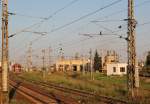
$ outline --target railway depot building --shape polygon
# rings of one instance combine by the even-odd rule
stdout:
[[[84,70],[82,69],[87,70],[87,67],[90,62],[88,59],[82,59],[78,58],[80,59],[61,59],[56,62],[56,71],[82,71]]]
[[[107,51],[107,55],[104,57],[104,61],[103,68],[102,72],[106,74],[107,75],[125,75],[127,72],[127,63],[123,63],[119,62],[119,57],[115,51]]]
[[[125,63],[110,63],[112,64],[107,64],[106,67],[106,71],[107,69],[106,74],[109,75],[125,75],[127,72],[127,64]]]

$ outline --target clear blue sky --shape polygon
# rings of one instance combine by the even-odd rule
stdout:
[[[34,43],[33,44],[33,54],[41,53],[41,49],[51,46],[52,50],[52,56],[57,56],[59,52],[59,48],[61,43],[64,51],[65,56],[73,56],[77,51],[79,54],[88,55],[89,53],[89,49],[92,48],[94,52],[96,48],[100,53],[100,51],[111,50],[109,49],[115,50],[120,54],[123,59],[126,59],[126,41],[112,36],[95,37],[93,38],[87,39],[88,37],[81,36],[79,33],[83,34],[84,33],[99,33],[101,30],[105,33],[111,33],[111,31],[119,31],[118,26],[121,25],[123,30],[115,33],[125,36],[127,31],[126,26],[126,21],[104,22],[100,22],[94,23],[90,21],[97,20],[101,21],[116,20],[121,20],[127,18],[127,0],[123,0],[120,2],[95,14],[90,16],[64,28],[54,32],[51,32],[54,28],[55,29],[78,18],[105,6],[117,0],[79,0],[68,7],[55,15],[50,19],[39,26],[35,26],[28,29],[28,31],[45,32],[50,32],[48,35],[44,36]],[[63,7],[67,4],[73,0],[9,0],[9,11],[17,14],[9,17],[9,34],[15,33],[37,22],[41,21],[40,17],[47,17],[52,14],[57,10]],[[28,33],[20,33],[10,40],[10,53],[11,59],[15,58],[22,59],[25,55],[29,42],[35,39],[39,36],[38,34]],[[137,53],[140,59],[146,51],[150,50],[150,43],[149,39],[150,39],[149,31],[150,24],[137,27],[136,33]],[[144,2],[145,1],[149,1],[142,5],[135,8],[135,14],[138,24],[144,23],[150,21],[150,16],[149,12],[150,8],[150,0],[139,0],[135,0],[135,6]],[[109,15],[120,10],[124,11],[114,15],[108,16]],[[31,16],[34,18],[29,18]]]

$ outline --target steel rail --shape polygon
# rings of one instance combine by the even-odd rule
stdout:
[[[35,104],[78,104],[77,102],[71,99],[66,99],[65,97],[57,95],[51,95],[50,93],[46,93],[46,91],[37,87],[37,86],[22,82],[14,80],[10,79],[12,80],[9,80],[10,86],[16,90],[16,92],[17,92],[22,95],[30,101],[34,103]]]
[[[70,88],[61,86],[53,83],[48,82],[50,83],[46,82],[37,82],[25,79],[22,77],[18,77],[22,79],[20,80],[28,81],[35,84],[40,85],[44,87],[50,88],[63,92],[67,93],[71,95],[71,94],[73,95],[82,97],[87,98],[94,98],[101,102],[103,102],[108,104],[112,103],[110,104],[127,104],[130,102],[122,100],[111,97],[104,96],[102,95],[98,95],[94,93],[89,92],[81,90],[75,89]]]

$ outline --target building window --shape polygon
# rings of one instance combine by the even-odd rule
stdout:
[[[120,67],[120,72],[125,72],[125,67]]]
[[[116,67],[113,67],[113,72],[116,72]]]

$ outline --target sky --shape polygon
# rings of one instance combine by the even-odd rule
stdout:
[[[42,54],[41,49],[47,49],[47,53],[50,46],[51,48],[51,56],[54,60],[59,55],[61,46],[62,51],[66,57],[71,57],[75,55],[75,53],[79,53],[81,55],[88,57],[90,48],[91,48],[94,54],[95,50],[97,49],[100,55],[104,55],[107,50],[115,50],[120,56],[120,60],[127,60],[127,43],[124,39],[120,39],[116,36],[111,35],[109,36],[99,36],[87,37],[82,34],[98,34],[101,30],[105,34],[116,34],[121,35],[125,37],[127,36],[127,21],[122,21],[127,18],[127,0],[66,0],[8,0],[9,4],[8,7],[10,13],[14,13],[17,15],[9,15],[9,35],[16,33],[17,35],[12,38],[10,38],[9,43],[9,47],[10,59],[20,62],[26,60],[27,52],[29,48],[29,44],[32,43],[32,54],[35,60],[41,60]],[[138,59],[142,59],[146,54],[146,52],[150,50],[150,43],[149,39],[150,39],[149,31],[150,24],[147,22],[150,22],[150,15],[147,10],[150,10],[150,0],[135,0],[135,18],[137,22],[136,35],[136,47]],[[32,32],[46,32],[47,34],[43,36]],[[102,9],[88,16],[87,15],[97,10],[98,9]],[[105,7],[117,1],[118,2],[108,7]],[[31,32],[19,32],[23,30],[26,31],[33,31]],[[52,17],[47,20],[44,19],[50,16]],[[40,24],[37,24],[41,21],[45,21]],[[121,25],[121,30],[117,27]],[[81,17],[86,16],[83,18]],[[32,25],[36,24],[38,25]]]

